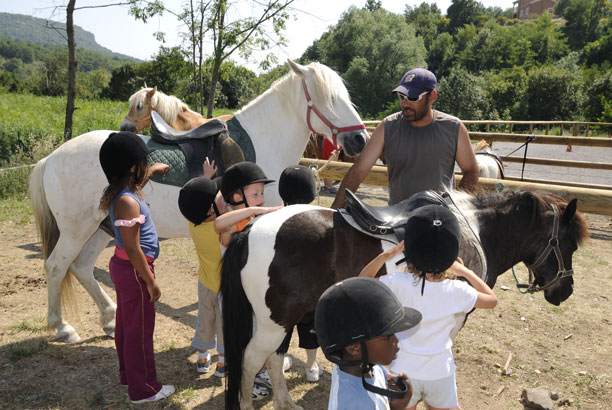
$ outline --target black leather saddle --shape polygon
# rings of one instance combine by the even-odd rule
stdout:
[[[434,191],[425,191],[414,194],[409,198],[391,206],[371,206],[364,203],[352,192],[347,189],[345,191],[346,203],[345,209],[362,229],[373,234],[384,235],[392,233],[394,229],[400,227],[406,223],[412,211],[423,206],[430,205],[435,205],[448,206],[443,196]]]
[[[152,110],[150,131],[152,139],[162,144],[178,145],[184,153],[188,172],[190,178],[198,177],[203,175],[202,164],[207,156],[211,162],[214,160],[217,167],[217,176],[223,175],[226,167],[222,158],[220,147],[224,140],[229,137],[229,132],[225,121],[217,119],[213,119],[194,129],[185,131],[180,131],[173,128],[163,120],[161,116],[156,112]]]

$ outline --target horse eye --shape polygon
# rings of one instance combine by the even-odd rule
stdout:
[[[142,105],[140,102],[137,106],[137,110],[141,110],[142,109]]]

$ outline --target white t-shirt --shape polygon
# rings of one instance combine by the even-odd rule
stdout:
[[[404,372],[407,376],[422,380],[436,380],[450,376],[456,371],[451,349],[452,343],[450,336],[451,331],[456,324],[455,315],[467,313],[473,309],[479,293],[468,284],[462,281],[448,279],[438,282],[426,281],[423,295],[421,295],[422,282],[419,278],[415,283],[415,276],[411,273],[400,272],[383,276],[378,278],[393,291],[403,305],[417,310],[422,314],[422,320],[416,327],[397,334],[400,350],[396,359],[391,365],[391,371],[395,373]]]

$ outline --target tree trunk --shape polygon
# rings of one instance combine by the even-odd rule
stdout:
[[[194,91],[194,111],[198,112],[198,88],[197,81],[196,58],[196,28],[195,15],[193,7],[193,0],[190,0],[190,28],[189,26],[191,36],[192,54],[193,83]]]
[[[219,58],[215,57],[212,70],[211,77],[211,83],[209,88],[209,92],[207,108],[207,118],[212,118],[212,115],[215,101],[217,81],[218,81],[221,62]]]
[[[76,92],[76,72],[77,68],[76,51],[76,47],[74,35],[73,16],[76,0],[69,0],[67,8],[67,17],[66,24],[69,60],[68,67],[68,84],[64,133],[64,141],[69,141],[72,137],[72,126],[73,114],[76,108],[74,107]]]
[[[204,94],[203,73],[203,69],[202,65],[203,61],[203,53],[204,31],[205,9],[201,7],[200,9],[201,13],[200,18],[199,41],[199,46],[198,50],[199,54],[198,69],[199,81],[198,86],[200,101],[200,114],[204,115]]]

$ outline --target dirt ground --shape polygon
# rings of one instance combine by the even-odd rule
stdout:
[[[524,388],[544,386],[560,395],[555,406],[571,409],[608,409],[612,407],[612,352],[610,346],[612,323],[610,304],[612,284],[612,218],[587,215],[592,237],[574,256],[575,293],[559,307],[548,304],[541,295],[521,295],[516,290],[511,272],[502,275],[495,288],[500,304],[493,310],[473,313],[458,337],[454,347],[460,403],[464,409],[522,409],[521,393]],[[53,342],[53,333],[46,331],[47,294],[39,244],[32,220],[25,224],[7,221],[0,224],[0,409],[70,409],[93,408],[118,409],[131,408],[126,391],[118,382],[116,354],[113,340],[105,336],[98,322],[98,309],[80,285],[76,285],[79,314],[69,313],[68,320],[80,334],[82,342],[70,345]],[[197,313],[197,290],[196,260],[190,239],[163,240],[161,256],[155,266],[163,294],[157,306],[155,341],[157,368],[160,381],[175,384],[178,393],[166,401],[137,408],[205,409],[223,409],[223,382],[211,374],[199,375],[195,370],[195,351],[190,346]],[[325,371],[318,384],[307,383],[304,373],[304,352],[298,349],[295,335],[290,350],[294,365],[286,375],[293,400],[306,409],[326,409],[332,367],[319,351],[319,361]],[[114,299],[115,293],[106,268],[112,251],[110,245],[98,260],[95,275],[106,292]],[[511,353],[510,376],[502,376],[500,370]],[[258,408],[273,409],[271,399],[257,404]],[[518,275],[525,281],[527,270],[519,266]],[[320,204],[328,205],[331,198],[325,197]]]

